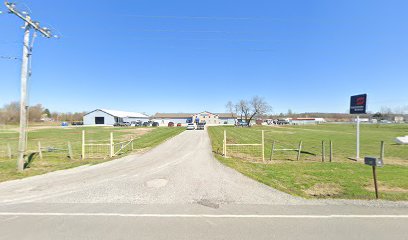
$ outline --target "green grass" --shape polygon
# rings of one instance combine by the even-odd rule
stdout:
[[[262,183],[288,193],[307,198],[370,199],[374,199],[374,192],[371,167],[346,159],[355,155],[355,130],[352,125],[336,125],[327,124],[314,126],[261,127],[246,128],[224,127],[210,127],[209,131],[214,151],[222,151],[223,131],[227,130],[227,143],[261,143],[261,130],[265,130],[266,153],[268,164],[246,161],[238,157],[225,158],[218,154],[215,155],[222,163]],[[380,151],[380,141],[385,141],[385,167],[377,169],[380,194],[380,198],[390,200],[408,200],[408,146],[397,145],[392,142],[394,137],[408,135],[408,125],[363,125],[361,139],[361,156],[369,155],[378,156]],[[274,160],[269,161],[269,155],[271,151],[270,145],[273,140],[279,141],[286,145],[296,146],[299,141],[303,141],[305,150],[317,155],[303,154],[300,162],[296,161],[296,152],[290,152],[275,154]],[[332,163],[327,162],[321,163],[321,140],[332,140],[334,144],[334,159]]]
[[[6,128],[0,129],[0,182],[15,179],[42,174],[53,171],[71,168],[88,164],[97,164],[111,159],[89,159],[81,160],[81,148],[82,130],[86,130],[86,137],[87,141],[98,141],[98,143],[109,143],[110,132],[114,132],[114,141],[118,142],[126,140],[132,137],[137,139],[134,142],[134,152],[148,149],[156,146],[168,139],[184,131],[184,128],[137,128],[89,127],[67,128],[54,127],[44,129],[32,130],[29,132],[28,147],[28,151],[36,151],[38,142],[41,142],[42,147],[53,147],[63,149],[67,149],[67,143],[71,142],[74,158],[73,160],[67,158],[67,151],[56,153],[43,152],[43,159],[36,158],[30,168],[21,173],[16,172],[16,155],[18,140],[18,133],[11,128]],[[5,154],[7,143],[11,146],[14,157],[10,161]]]

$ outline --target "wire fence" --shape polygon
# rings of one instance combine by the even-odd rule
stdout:
[[[312,161],[319,162],[332,161],[334,153],[333,150],[333,142],[320,140],[304,142],[300,138],[298,141],[294,140],[275,140],[273,137],[272,132],[259,131],[260,134],[242,135],[233,132],[229,135],[225,129],[222,149],[222,153],[220,153],[220,148],[217,148],[215,152],[221,154],[225,157],[231,157],[256,162],[270,163],[282,161]]]

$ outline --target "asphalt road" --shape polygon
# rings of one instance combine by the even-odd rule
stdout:
[[[196,239],[403,239],[408,239],[408,206],[406,202],[394,203],[382,201],[310,201],[288,195],[256,182],[224,166],[214,159],[211,150],[210,141],[205,131],[187,131],[146,153],[132,156],[94,166],[87,166],[0,184],[0,239]]]

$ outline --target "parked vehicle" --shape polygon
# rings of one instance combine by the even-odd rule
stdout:
[[[126,126],[131,126],[131,123],[129,122],[123,122],[123,125]]]
[[[159,127],[159,123],[157,122],[153,122],[152,125],[152,127]]]
[[[139,127],[143,125],[142,121],[138,120],[139,121],[133,121],[131,124],[131,126]]]
[[[169,122],[168,125],[168,127],[174,127],[174,122]]]
[[[146,121],[148,122],[144,122],[143,125],[144,127],[148,127],[152,126],[152,122],[150,121]]]
[[[74,121],[70,123],[72,124],[70,125],[74,126],[78,126],[83,125],[83,121]]]
[[[245,121],[241,121],[239,120],[236,124],[237,127],[248,127],[249,126],[247,122]]]
[[[183,124],[179,123],[178,122],[177,127],[181,127],[182,125]]]
[[[186,129],[189,130],[195,130],[195,126],[194,123],[190,123],[188,124]]]
[[[195,129],[200,130],[204,130],[205,126],[205,123],[198,123],[197,126],[197,128]]]

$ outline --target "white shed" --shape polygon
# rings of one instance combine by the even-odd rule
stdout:
[[[97,109],[95,110],[90,112],[84,115],[83,120],[84,125],[113,125],[116,123],[128,122],[130,123],[138,121],[143,121],[141,122],[148,121],[150,117],[146,115],[141,113],[129,112],[113,110],[101,109]]]

